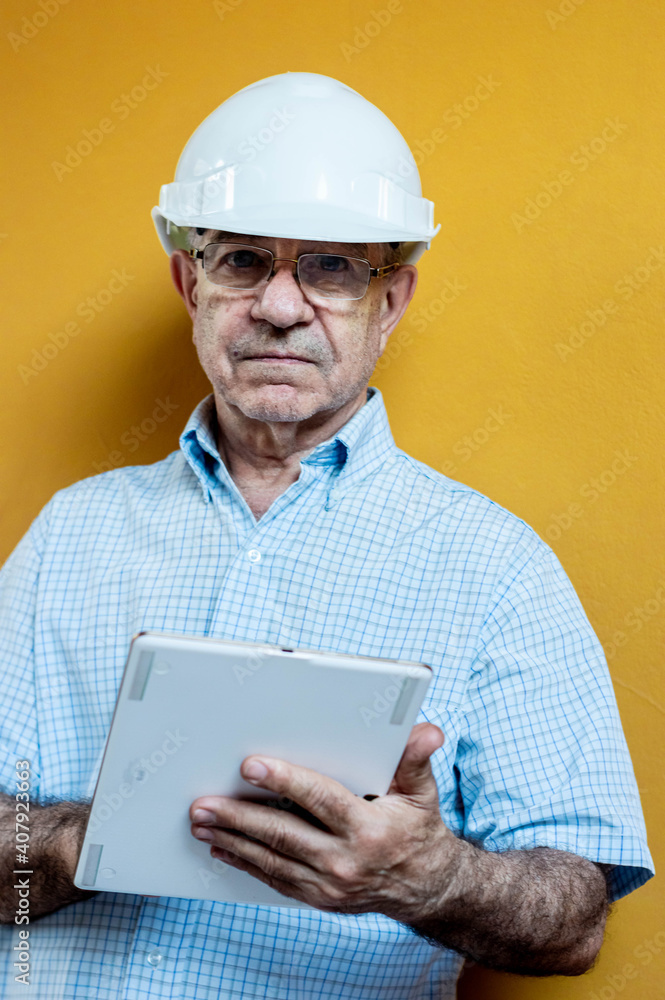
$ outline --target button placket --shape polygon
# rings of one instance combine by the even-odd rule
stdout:
[[[286,492],[276,499],[267,513],[247,531],[237,530],[238,548],[230,563],[217,599],[211,611],[208,635],[221,635],[228,630],[230,614],[229,594],[250,594],[250,598],[237,611],[243,623],[242,633],[237,636],[245,641],[269,641],[278,643],[293,626],[289,623],[285,632],[284,614],[281,600],[276,603],[268,585],[272,556],[291,535],[291,518],[286,512],[312,480],[317,480],[322,494],[318,499],[323,506],[328,484],[326,480],[313,474],[313,470],[305,466],[299,480],[292,484]],[[290,637],[284,644],[292,644]],[[292,489],[294,494],[285,496]]]

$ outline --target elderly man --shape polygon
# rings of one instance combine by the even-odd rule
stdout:
[[[214,392],[197,406],[180,437],[180,449],[152,466],[117,469],[62,490],[47,505],[1,571],[0,591],[5,673],[0,739],[2,776],[3,889],[4,995],[14,986],[16,953],[29,954],[32,994],[43,998],[220,997],[451,998],[465,956],[490,967],[531,975],[577,975],[591,967],[601,945],[609,902],[637,888],[652,875],[639,798],[603,654],[570,583],[551,550],[520,520],[473,490],[446,478],[394,446],[381,394],[368,380],[417,287],[415,263],[434,235],[431,204],[421,197],[416,166],[401,136],[377,109],[338,82],[312,74],[285,74],[244,89],[216,110],[191,138],[153,216],[170,257],[172,278],[192,320],[194,343]],[[316,771],[264,756],[244,759],[242,776],[297,803],[323,822],[321,828],[292,813],[210,795],[191,803],[191,830],[216,856],[313,909],[82,892],[72,878],[130,637],[143,628],[426,662],[435,676],[388,793],[366,802]],[[18,765],[30,772],[30,929],[20,939],[14,829]],[[155,816],[154,847],[159,852],[160,824]]]

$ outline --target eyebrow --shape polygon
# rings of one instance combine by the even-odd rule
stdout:
[[[211,242],[228,242],[237,243],[245,240],[250,241],[254,241],[264,239],[272,239],[276,237],[269,237],[253,236],[222,231],[205,230],[212,233]],[[327,242],[334,243],[335,247],[339,249],[340,253],[347,254],[353,256],[362,253],[366,259],[368,251],[368,245],[364,243],[352,243],[332,241],[323,241],[303,240],[304,243],[316,243]],[[302,252],[317,252],[315,250]]]

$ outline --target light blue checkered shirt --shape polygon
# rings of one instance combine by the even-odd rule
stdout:
[[[652,873],[639,797],[603,653],[572,586],[552,551],[523,521],[466,485],[454,482],[395,447],[381,393],[370,386],[367,401],[337,434],[302,459],[300,476],[257,522],[220,459],[215,441],[213,396],[199,403],[180,438],[180,449],[154,465],[122,468],[82,481],[57,493],[42,511],[0,572],[0,617],[3,653],[0,787],[14,796],[17,758],[31,761],[34,798],[78,799],[91,795],[132,634],[142,630],[168,631],[426,662],[435,673],[418,721],[433,721],[445,732],[445,745],[432,756],[443,819],[450,829],[481,842],[491,851],[549,846],[618,866],[612,876],[615,899],[642,885]],[[30,924],[31,986],[15,983],[12,952],[19,928],[1,927],[0,994],[4,997],[79,998],[103,1000],[157,998],[266,998],[396,1000],[453,997],[462,961],[453,951],[435,948],[401,924],[380,914],[344,915],[308,910],[102,893]]]

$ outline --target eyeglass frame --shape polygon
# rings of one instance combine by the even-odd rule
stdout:
[[[371,263],[365,258],[359,258],[344,254],[328,253],[323,253],[316,251],[307,251],[300,254],[298,258],[277,258],[271,251],[266,248],[243,244],[230,243],[226,241],[213,242],[199,250],[191,248],[187,251],[190,258],[195,261],[200,259],[205,274],[204,257],[206,249],[210,246],[226,245],[242,249],[259,250],[270,255],[272,259],[270,272],[265,281],[266,286],[275,274],[274,264],[278,261],[287,261],[296,264],[294,276],[295,280],[303,294],[307,295],[307,291],[303,289],[300,281],[298,264],[302,257],[320,255],[338,257],[366,263],[369,269],[369,275],[367,285],[362,295],[354,298],[347,298],[340,296],[319,296],[322,298],[340,301],[360,301],[366,294],[372,277],[385,277],[403,265],[397,262],[379,267],[372,267]],[[224,285],[216,282],[210,282],[222,287],[244,291],[254,291],[262,285],[264,278],[256,284],[248,287]]]

